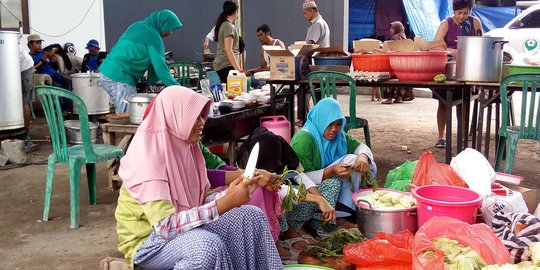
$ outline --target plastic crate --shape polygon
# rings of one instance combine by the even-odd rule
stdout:
[[[350,56],[332,56],[324,57],[326,56],[322,56],[318,57],[313,57],[315,65],[335,65],[350,66],[352,60]]]

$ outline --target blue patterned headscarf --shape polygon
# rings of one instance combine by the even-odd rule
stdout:
[[[313,107],[308,114],[308,118],[303,128],[309,132],[314,138],[318,146],[321,158],[322,167],[324,168],[345,155],[348,149],[344,129],[346,124],[346,120],[341,110],[339,102],[332,98],[324,98]],[[323,136],[325,130],[331,123],[340,119],[342,120],[342,130],[338,134],[335,139],[330,141]]]

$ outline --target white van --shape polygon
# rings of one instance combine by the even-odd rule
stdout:
[[[540,4],[536,4],[531,6],[519,14],[502,28],[498,28],[485,33],[485,36],[496,37],[504,37],[509,43],[503,47],[505,52],[509,54],[514,59],[519,59],[518,55],[532,51],[536,51],[540,50]]]

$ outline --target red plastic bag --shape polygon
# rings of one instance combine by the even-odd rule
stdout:
[[[406,230],[396,233],[390,234],[382,232],[378,232],[374,238],[361,243],[349,244],[344,247],[344,260],[349,263],[356,265],[356,269],[368,269],[373,270],[377,269],[384,270],[397,269],[401,270],[412,269],[412,256],[413,234]]]
[[[442,163],[438,163],[434,157],[431,151],[425,151],[421,156],[418,161],[416,168],[415,168],[411,183],[416,186],[430,185],[434,183],[442,185],[446,185],[462,187],[468,188],[468,186],[465,182],[448,164]]]
[[[414,238],[413,255],[413,269],[444,270],[444,254],[432,244],[432,240],[437,238],[444,237],[455,240],[465,247],[470,246],[480,255],[487,264],[497,264],[501,265],[507,263],[509,258],[509,252],[502,242],[493,232],[490,227],[485,224],[476,224],[472,225],[449,217],[439,216],[432,218],[423,225],[416,233]],[[427,251],[435,251],[438,257],[423,257],[422,254]]]

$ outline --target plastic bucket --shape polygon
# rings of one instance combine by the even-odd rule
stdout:
[[[260,118],[260,126],[267,128],[267,129],[273,133],[282,137],[289,143],[290,143],[291,137],[291,127],[290,123],[286,118],[285,116],[281,115],[277,115],[273,116],[265,116]]]
[[[475,224],[476,218],[477,210],[481,205],[483,198],[481,195],[469,189],[460,187],[440,185],[430,185],[412,189],[412,195],[417,201],[418,227],[420,227],[431,218],[435,216],[445,216],[454,218],[471,224]]]

